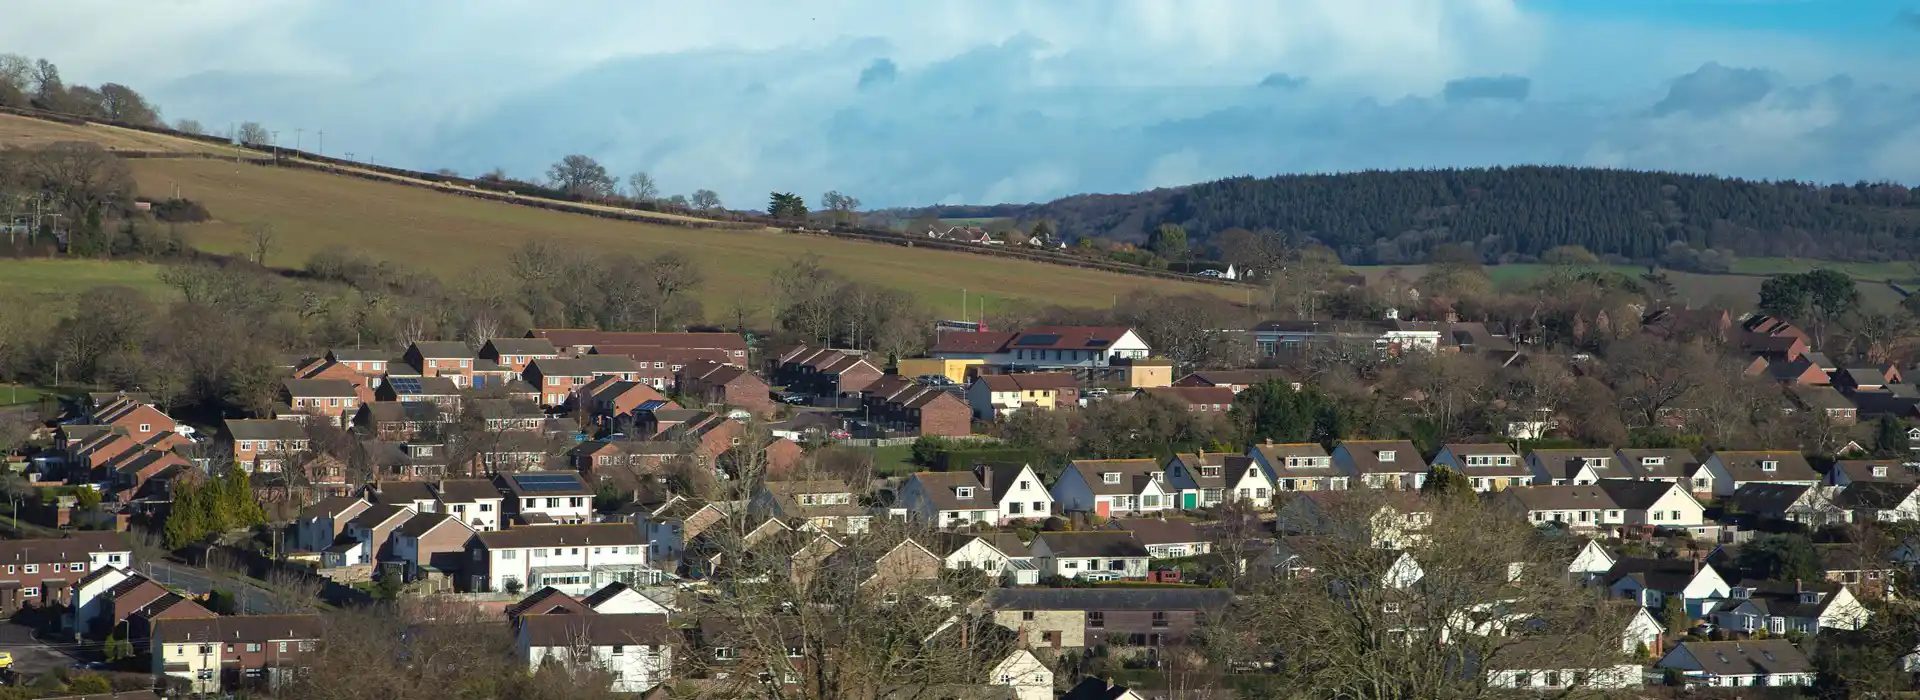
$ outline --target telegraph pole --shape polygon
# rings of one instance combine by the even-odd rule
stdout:
[[[301,150],[302,137],[304,130],[303,128],[296,128],[296,151]]]

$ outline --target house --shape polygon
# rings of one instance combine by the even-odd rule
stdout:
[[[803,520],[822,530],[852,534],[866,531],[871,517],[869,510],[858,502],[853,491],[841,482],[829,480],[806,481],[768,481],[748,504],[748,515],[754,519],[776,518],[783,520]]]
[[[559,357],[559,351],[548,338],[495,338],[487,341],[478,352],[477,357],[494,363],[518,373],[524,371],[532,361],[540,359],[554,359]]]
[[[1105,646],[1112,642],[1124,642],[1124,646],[1169,646],[1181,644],[1198,631],[1206,619],[1216,616],[1232,601],[1232,592],[1224,589],[1181,588],[1003,588],[989,591],[979,603],[997,625],[1017,632],[1020,646],[1032,649],[1072,649]]]
[[[1220,387],[1170,387],[1149,387],[1137,389],[1134,397],[1152,397],[1167,401],[1184,408],[1191,413],[1222,414],[1231,409],[1233,405],[1234,394],[1231,389]]]
[[[902,376],[917,379],[935,377],[939,377],[956,385],[965,385],[972,376],[979,373],[984,361],[977,359],[943,359],[927,357],[919,358],[901,358],[896,361],[896,373]]]
[[[344,531],[347,524],[372,504],[365,499],[358,497],[328,497],[300,511],[295,518],[293,549],[316,552],[331,546]]]
[[[1858,406],[1847,396],[1831,386],[1816,386],[1792,385],[1786,388],[1787,394],[1800,409],[1819,412],[1824,415],[1825,419],[1836,425],[1852,425],[1858,421]]]
[[[1684,641],[1657,662],[1656,668],[1679,672],[1688,685],[1711,687],[1770,687],[1811,685],[1816,674],[1813,664],[1791,641],[1783,638],[1714,642],[1698,641]]]
[[[1467,477],[1475,492],[1497,491],[1512,486],[1526,486],[1532,484],[1533,473],[1524,461],[1506,444],[1446,444],[1433,459],[1432,465],[1436,467],[1444,466]]]
[[[888,375],[870,385],[862,399],[863,405],[872,422],[883,429],[914,435],[950,437],[970,435],[972,431],[972,414],[964,401],[942,387],[925,385],[897,375]]]
[[[322,566],[327,568],[374,564],[395,560],[391,534],[418,513],[412,506],[381,504],[372,504],[347,523],[341,535],[334,544],[323,551]]]
[[[1694,492],[1725,496],[1732,495],[1743,483],[1758,483],[1817,485],[1822,478],[1809,464],[1803,454],[1795,451],[1720,451],[1712,454],[1692,476]]]
[[[587,385],[599,377],[610,377],[622,380],[636,380],[639,369],[631,358],[607,355],[588,355],[590,356],[537,359],[530,362],[522,374],[525,381],[539,389],[540,395],[539,402],[547,406],[560,406],[566,404],[573,396],[576,390]]]
[[[1570,579],[1586,585],[1592,585],[1602,580],[1612,569],[1617,559],[1596,539],[1585,539],[1568,558],[1567,573]]]
[[[567,525],[592,522],[594,491],[578,473],[562,471],[542,471],[501,474],[495,477],[495,483],[506,496],[504,503],[507,515],[528,523],[535,519]]]
[[[1211,549],[1210,542],[1193,522],[1185,518],[1170,517],[1166,518],[1116,518],[1107,523],[1110,529],[1132,533],[1136,542],[1145,547],[1150,557],[1158,559],[1178,558],[1209,553]]]
[[[1251,447],[1246,455],[1263,471],[1278,493],[1306,491],[1343,490],[1348,489],[1349,477],[1333,468],[1331,456],[1317,443],[1275,444],[1270,440]]]
[[[1175,499],[1175,507],[1188,510],[1217,507],[1228,499],[1243,499],[1258,509],[1269,508],[1272,503],[1273,485],[1266,472],[1256,465],[1252,458],[1238,453],[1176,453],[1166,464],[1162,485],[1170,497]]]
[[[1003,525],[1017,520],[1046,518],[1052,514],[1053,498],[1038,475],[1026,464],[982,465],[965,472],[919,472],[910,476],[899,492],[899,505],[924,522],[945,528],[966,526],[976,523]]]
[[[400,442],[373,440],[362,440],[359,444],[359,453],[357,457],[373,469],[375,478],[422,481],[439,479],[446,476],[447,463],[445,445],[438,443],[419,440]]]
[[[1508,642],[1496,645],[1491,662],[1487,665],[1488,685],[1493,688],[1510,688],[1524,691],[1559,692],[1586,692],[1638,688],[1644,684],[1642,668],[1623,659],[1591,659],[1569,658],[1571,650],[1582,648],[1581,642],[1553,635],[1531,635],[1513,638]]]
[[[1622,516],[1621,510],[1605,490],[1595,485],[1564,484],[1556,486],[1517,486],[1504,489],[1493,497],[1493,504],[1511,511],[1537,525],[1554,524],[1567,529],[1590,530],[1620,525]]]
[[[1786,521],[1812,528],[1851,522],[1853,514],[1843,504],[1841,497],[1843,490],[1835,487],[1804,484],[1746,483],[1725,499],[1731,512],[1750,516],[1762,521]]]
[[[647,510],[642,522],[648,542],[649,561],[676,562],[689,541],[725,518],[728,511],[722,504],[697,502],[678,495]]]
[[[470,374],[473,368],[474,352],[464,343],[453,341],[418,341],[411,344],[404,352],[402,358],[417,371],[420,377],[446,377],[457,386],[470,386]]]
[[[307,450],[308,439],[305,429],[298,422],[267,419],[227,419],[224,423],[224,431],[230,439],[235,463],[251,472],[279,472],[291,455]]]
[[[671,679],[674,647],[680,636],[669,626],[665,615],[628,614],[535,614],[521,616],[515,640],[515,657],[532,672],[547,663],[598,670],[611,675],[611,690],[618,693],[644,693]]]
[[[1037,369],[1071,367],[1097,367],[1111,365],[1115,359],[1146,359],[1152,355],[1151,348],[1132,328],[1120,327],[1065,326],[1031,326],[1017,333],[999,350],[998,363],[990,359],[988,363]]]
[[[1532,474],[1532,483],[1537,485],[1592,484],[1604,478],[1619,478],[1627,476],[1628,472],[1620,466],[1613,451],[1605,449],[1535,449],[1527,455],[1526,462]]]
[[[345,426],[347,417],[355,413],[362,398],[353,382],[342,379],[284,379],[282,383],[280,399],[290,408],[293,413],[321,417],[334,426]]]
[[[318,614],[256,615],[162,620],[154,623],[150,647],[153,676],[182,679],[188,693],[211,694],[251,687],[271,688],[292,680],[299,669],[308,666],[321,640],[324,626]]]
[[[466,403],[468,414],[480,420],[485,430],[496,432],[524,432],[529,433],[542,432],[546,414],[533,402],[514,399],[476,399]]]
[[[616,581],[607,584],[600,589],[579,600],[592,612],[604,615],[618,615],[641,614],[666,615],[670,613],[670,608],[660,602],[643,594],[628,584]]]
[[[445,376],[432,376],[414,377],[389,374],[374,394],[376,401],[391,402],[432,402],[447,411],[457,413],[460,409],[462,398],[460,385],[453,379]]]
[[[500,529],[505,497],[491,479],[443,479],[430,485],[436,501],[426,505],[425,512],[447,513],[477,532],[482,532]]]
[[[521,616],[530,615],[576,614],[583,615],[593,614],[593,610],[578,598],[562,592],[550,586],[546,586],[535,591],[519,601],[506,607],[503,611],[510,625],[517,629]]]
[[[1630,599],[1651,610],[1660,610],[1668,598],[1676,598],[1683,602],[1689,615],[1696,618],[1704,616],[1714,600],[1728,597],[1731,588],[1711,565],[1706,565],[1697,560],[1679,559],[1653,559],[1628,557],[1618,559],[1612,568],[1602,580],[1612,597]]]
[[[1010,687],[1014,693],[1014,700],[1054,700],[1054,672],[1027,649],[1016,649],[991,669],[987,675],[988,682],[992,685]]]
[[[1762,581],[1744,582],[1731,588],[1728,599],[1719,601],[1709,616],[1719,628],[1749,634],[1761,632],[1776,636],[1792,633],[1813,634],[1825,629],[1858,630],[1866,625],[1870,613],[1843,584],[1826,581]]]
[[[458,416],[434,402],[407,402],[377,401],[363,404],[353,417],[352,424],[364,433],[369,433],[381,440],[410,440],[426,436],[437,436],[440,430],[454,423]]]
[[[408,580],[418,580],[432,575],[451,578],[459,576],[463,570],[467,546],[476,531],[460,519],[445,513],[421,513],[409,519],[390,535],[392,558],[405,564],[404,576]]]
[[[1857,481],[1846,487],[1837,500],[1840,504],[1852,510],[1855,518],[1866,521],[1883,522],[1899,522],[1920,520],[1920,483],[1887,481],[1883,482]],[[1813,487],[1821,490],[1834,487]]]
[[[1832,382],[1836,389],[1850,393],[1887,391],[1890,386],[1902,384],[1903,378],[1898,366],[1884,365],[1876,367],[1837,368],[1831,371]]]
[[[691,365],[710,363],[742,367],[746,365],[744,357],[735,357],[725,350],[670,348],[650,346],[605,345],[594,347],[587,356],[601,356],[625,358],[633,361],[634,374],[628,379],[646,384],[660,391],[678,392],[681,373]]]
[[[1165,478],[1156,461],[1148,459],[1125,459],[1121,460],[1074,460],[1056,481],[1051,490],[1054,501],[1061,512],[1090,512],[1103,517],[1134,513],[1154,513],[1174,508],[1173,499],[1160,482]]]
[[[965,331],[947,331],[938,334],[928,353],[932,359],[999,366],[1005,364],[1002,351],[1017,336],[1016,332]]]
[[[1150,554],[1133,533],[1126,531],[1098,531],[1094,532],[1042,532],[1032,543],[1033,557],[1043,576],[1058,576],[1063,578],[1092,580],[1143,579],[1147,576]]]
[[[1341,321],[1277,320],[1260,323],[1252,329],[1255,345],[1259,356],[1268,358],[1294,356],[1316,346],[1338,346],[1369,349],[1378,354],[1393,355],[1416,351],[1436,352],[1442,339],[1441,324],[1388,319],[1379,321]]]
[[[1033,560],[1030,545],[1020,540],[1017,534],[1009,532],[989,532],[985,533],[943,533],[938,543],[942,556],[944,568],[956,570],[979,570],[1013,585],[1037,585],[1041,573]]]
[[[1051,410],[1059,406],[1078,406],[1080,399],[1080,383],[1073,374],[1062,372],[1037,372],[1014,374],[981,374],[967,387],[967,396],[974,418],[985,421],[996,420],[1023,408]]]
[[[577,391],[577,407],[585,409],[597,425],[611,425],[616,417],[633,413],[644,405],[650,410],[672,407],[676,409],[681,407],[670,401],[651,385],[643,382],[618,379],[610,376],[602,376],[591,381]]]
[[[1386,441],[1349,440],[1339,443],[1331,456],[1335,470],[1370,489],[1418,490],[1423,486],[1429,467],[1417,448],[1409,441]]]
[[[1061,696],[1061,700],[1146,700],[1144,696],[1124,686],[1112,683],[1110,679],[1088,676]]]
[[[1190,373],[1173,382],[1171,386],[1182,387],[1225,387],[1237,394],[1253,386],[1271,381],[1286,385],[1296,391],[1302,389],[1302,383],[1294,372],[1284,369],[1239,369],[1235,370],[1201,370]]]
[[[1400,549],[1421,541],[1424,536],[1420,533],[1432,520],[1432,507],[1419,492],[1320,491],[1303,493],[1288,501],[1276,512],[1273,523],[1276,532],[1285,535],[1320,535],[1339,534],[1349,541],[1363,541],[1378,549]]]
[[[615,581],[653,583],[658,573],[647,567],[644,537],[639,527],[625,523],[536,526],[477,533],[468,549],[464,570],[467,591],[518,591],[547,585],[571,594],[585,593]]]
[[[1641,480],[1679,482],[1687,480],[1687,476],[1699,461],[1690,451],[1677,448],[1651,449],[1635,449],[1623,448],[1615,452],[1619,467],[1624,470],[1628,477]]]
[[[1704,516],[1704,507],[1688,488],[1676,482],[1635,480],[1631,479],[1602,479],[1597,484],[1612,500],[1621,511],[1621,516],[1617,524],[1629,528],[1685,528],[1697,535],[1708,524]]]
[[[944,566],[943,559],[912,538],[901,538],[899,542],[877,556],[872,556],[872,552],[850,547],[835,550],[822,559],[817,570],[829,573],[834,580],[851,582],[861,587],[885,589],[899,587],[915,582],[924,582],[938,579]],[[801,570],[795,572],[803,576],[808,572]]]
[[[325,359],[343,366],[364,377],[371,379],[386,375],[390,361],[393,356],[390,350],[351,348],[333,348],[328,350]]]
[[[735,407],[745,409],[762,418],[773,416],[775,406],[767,383],[743,367],[709,361],[699,361],[685,365],[678,374],[676,381],[678,393],[692,401],[702,402],[709,407]]]
[[[1825,483],[1833,486],[1846,487],[1857,481],[1887,481],[1907,483],[1920,483],[1920,465],[1910,465],[1902,460],[1891,459],[1887,460],[1837,460],[1826,474]]]
[[[789,350],[775,359],[772,372],[775,383],[783,385],[791,392],[827,397],[836,397],[864,392],[886,374],[859,352],[814,348],[802,345]]]

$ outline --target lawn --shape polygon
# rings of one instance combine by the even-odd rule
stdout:
[[[1790,258],[1744,258],[1735,260],[1732,271],[1739,274],[1772,275],[1799,273],[1821,268],[1838,270],[1862,281],[1908,280],[1920,277],[1920,266],[1907,262],[1862,263],[1858,262],[1838,262]]]
[[[900,445],[871,448],[874,452],[873,474],[880,477],[903,476],[925,469],[911,461],[912,445]]]
[[[974,304],[984,297],[989,310],[1017,303],[1098,306],[1138,289],[1240,296],[1241,290],[969,254],[770,231],[698,229],[599,218],[467,198],[450,193],[310,171],[198,159],[131,160],[142,193],[171,193],[176,186],[184,197],[205,203],[217,221],[186,227],[193,246],[217,252],[252,252],[244,227],[251,222],[270,222],[278,240],[267,261],[272,266],[297,267],[315,252],[331,245],[345,246],[433,272],[450,282],[477,275],[497,277],[509,253],[530,239],[546,239],[576,250],[647,257],[671,249],[697,260],[707,276],[701,299],[710,318],[723,317],[736,299],[747,298],[764,310],[773,271],[807,252],[819,255],[827,267],[855,279],[911,291],[935,309],[958,313],[963,289]]]
[[[142,262],[75,259],[8,258],[0,260],[0,298],[29,300],[29,303],[58,301],[76,293],[104,285],[124,285],[153,296],[168,290],[157,277],[161,266]]]
[[[0,406],[9,406],[30,405],[38,402],[42,396],[58,394],[55,390],[43,387],[8,384],[0,384]]]

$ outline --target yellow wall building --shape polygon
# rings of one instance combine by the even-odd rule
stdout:
[[[897,364],[897,375],[910,378],[926,375],[937,375],[945,377],[956,383],[963,384],[968,381],[967,372],[969,367],[983,365],[985,360],[976,359],[908,358],[899,360]]]

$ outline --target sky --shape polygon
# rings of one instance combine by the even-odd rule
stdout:
[[[218,131],[248,119],[268,125],[283,143],[392,166],[477,174],[496,167],[528,180],[565,154],[587,153],[619,175],[646,170],[667,194],[713,188],[730,207],[763,207],[770,191],[795,191],[811,201],[834,188],[875,207],[1042,201],[1083,192],[1130,192],[1231,176],[1457,166],[1556,164],[1687,171],[1762,179],[1920,181],[1920,0],[565,0],[0,0],[0,50],[53,59],[69,83],[124,82],[151,97],[169,118],[193,118]]]

